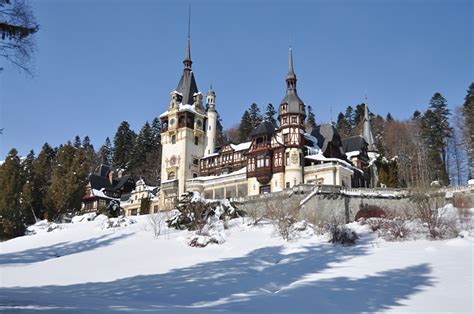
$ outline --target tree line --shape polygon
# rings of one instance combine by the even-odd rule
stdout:
[[[382,157],[377,160],[377,165],[379,169],[379,181],[389,187],[401,187],[416,188],[429,186],[434,183],[441,185],[459,185],[474,177],[473,161],[474,125],[474,82],[468,88],[464,103],[451,112],[448,108],[448,101],[439,93],[435,93],[429,102],[427,109],[422,112],[416,110],[409,120],[395,120],[389,112],[385,118],[370,112],[375,143]],[[345,112],[338,115],[336,126],[342,138],[349,137],[362,134],[362,125],[364,113],[364,105],[360,104],[354,107],[348,106]]]
[[[161,144],[160,135],[161,127],[159,119],[155,118],[150,125],[147,121],[138,134],[131,130],[128,122],[124,121],[120,124],[112,141],[107,137],[105,143],[96,151],[87,135],[82,139],[78,136],[73,140],[54,148],[46,142],[37,156],[31,150],[26,157],[20,158],[16,149],[11,149],[0,168],[0,239],[7,239],[24,234],[25,226],[42,219],[55,220],[62,214],[80,210],[82,199],[85,194],[89,174],[93,172],[102,164],[111,165],[115,171],[122,169],[135,180],[142,178],[150,185],[159,185],[161,158]]]

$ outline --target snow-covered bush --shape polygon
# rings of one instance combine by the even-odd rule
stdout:
[[[49,232],[56,230],[61,229],[61,226],[55,223],[49,222],[45,219],[45,220],[38,221],[37,223],[26,228],[25,235],[32,235],[40,233]]]
[[[330,239],[329,242],[336,244],[348,245],[352,245],[356,243],[356,240],[360,238],[359,237],[356,232],[351,229],[347,226],[345,225],[332,223],[328,226]]]
[[[172,211],[172,217],[166,221],[169,227],[179,229],[196,230],[200,234],[205,225],[210,221],[211,217],[221,220],[233,219],[245,216],[246,212],[237,208],[237,204],[228,200],[216,200],[210,201],[203,198],[196,192],[190,192],[182,195],[182,197],[176,209]]]
[[[133,219],[127,217],[119,216],[121,217],[114,218],[110,218],[102,222],[102,227],[103,229],[116,228],[128,226],[133,224],[137,222]]]
[[[447,238],[459,235],[459,231],[457,228],[456,219],[452,211],[448,209],[448,207],[444,206],[444,201],[443,197],[432,192],[431,193],[424,191],[419,191],[411,195],[410,200],[414,206],[413,214],[415,219],[419,219],[428,229],[431,238],[436,239],[441,238]]]
[[[120,214],[120,204],[119,200],[111,200],[107,206],[108,207],[104,207],[97,210],[97,215],[105,215],[110,218],[115,218],[119,216]]]

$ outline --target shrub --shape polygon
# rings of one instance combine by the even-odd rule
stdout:
[[[386,217],[386,213],[385,210],[378,206],[374,205],[363,205],[365,206],[361,206],[360,210],[356,213],[355,220],[357,221],[362,218],[366,219],[371,218],[379,218]]]
[[[334,223],[333,223],[328,226],[330,238],[329,242],[336,244],[337,243],[344,245],[353,245],[359,237],[356,232],[352,230],[348,227],[346,225],[342,225]]]

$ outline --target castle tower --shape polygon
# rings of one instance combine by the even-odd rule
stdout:
[[[367,96],[364,105],[364,111],[363,130],[362,135],[364,139],[368,144],[368,148],[367,152],[370,160],[374,160],[377,158],[378,152],[377,148],[374,142],[371,125],[369,111],[368,112]],[[371,162],[370,170],[370,174],[371,178],[370,187],[377,187],[378,183],[378,173],[377,168],[374,162]]]
[[[183,73],[176,89],[171,92],[171,99],[167,111],[160,116],[162,124],[162,130],[161,134],[162,144],[161,187],[160,199],[161,209],[167,209],[172,208],[178,199],[186,190],[186,180],[199,176],[199,160],[204,154],[205,142],[206,142],[204,125],[206,117],[204,110],[202,95],[198,90],[192,69],[192,64],[190,50],[190,33],[188,24],[188,31]]]
[[[215,149],[216,141],[216,135],[217,119],[218,115],[215,106],[215,100],[216,96],[214,91],[211,85],[206,97],[207,111],[207,115],[206,138],[206,145],[204,153],[204,157],[214,153]]]
[[[306,112],[304,103],[297,94],[296,84],[297,80],[293,65],[292,48],[289,48],[289,57],[288,72],[286,80],[286,94],[281,103],[279,109],[280,132],[285,148],[285,186],[286,188],[303,183],[303,173],[304,161],[303,157],[304,137],[305,128],[304,123],[306,116]]]

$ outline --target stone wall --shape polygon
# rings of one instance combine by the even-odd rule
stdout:
[[[315,221],[327,221],[335,219],[342,222],[344,221],[349,222],[354,220],[357,213],[362,206],[371,205],[377,206],[392,214],[403,213],[408,213],[414,210],[414,205],[410,200],[410,191],[401,189],[345,189],[338,186],[317,186],[305,184],[292,189],[285,190],[280,192],[252,196],[236,199],[235,200],[241,203],[239,208],[256,213],[261,214],[270,208],[290,208],[298,207],[301,218],[309,219]],[[463,187],[443,188],[433,192],[433,197],[439,198],[441,204],[452,203],[458,196],[471,201],[470,207],[474,206],[474,186]]]

